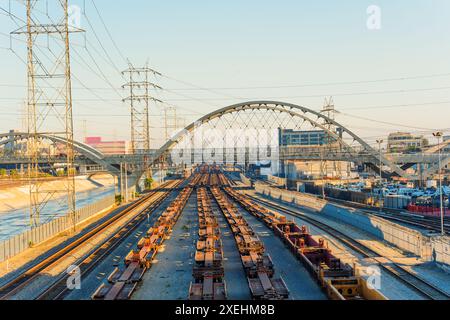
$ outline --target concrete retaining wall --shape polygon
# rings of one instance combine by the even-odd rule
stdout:
[[[256,192],[270,198],[294,205],[307,208],[334,219],[345,223],[367,232],[379,239],[394,245],[403,250],[414,254],[428,261],[433,261],[445,264],[450,264],[450,237],[439,237],[426,235],[416,230],[408,228],[375,216],[354,209],[332,204],[327,201],[311,195],[288,191],[260,185],[255,185]]]
[[[36,228],[25,232],[0,243],[0,262],[5,261],[15,256],[29,248],[45,241],[55,236],[60,233],[70,229],[74,226],[71,217],[64,216],[53,220]],[[79,224],[100,212],[109,209],[113,207],[115,203],[115,196],[108,196],[94,203],[77,210],[77,224]]]
[[[446,236],[445,237],[441,236],[436,236],[438,237],[432,237],[430,242],[431,242],[432,253],[431,253],[433,261],[444,264],[448,266],[450,266],[450,237]]]
[[[276,183],[275,184],[280,186],[285,185],[286,185],[286,180],[285,178],[275,177],[277,176],[268,175],[267,178],[268,181],[272,183]]]
[[[268,197],[275,199],[292,204],[307,207],[314,210],[319,211],[323,209],[327,203],[323,201],[323,200],[311,195],[294,192],[266,186],[256,183],[255,188],[256,192]]]

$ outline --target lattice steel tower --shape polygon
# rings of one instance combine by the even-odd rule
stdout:
[[[179,127],[179,123],[177,115],[177,111],[176,108],[168,106],[170,107],[164,107],[164,120],[165,138],[166,142],[173,137]]]
[[[66,204],[65,197],[59,196],[64,192],[67,197],[67,215],[71,217],[74,227],[77,220],[75,206],[75,175],[73,137],[73,131],[71,80],[70,53],[69,33],[83,31],[75,26],[69,25],[68,6],[68,0],[58,0],[43,9],[37,7],[38,0],[27,0],[24,4],[26,8],[26,25],[12,32],[12,34],[27,36],[27,58],[28,92],[27,111],[28,115],[29,151],[30,162],[28,170],[30,182],[30,223],[33,228],[40,224],[40,214],[50,200],[56,195],[61,204]],[[61,137],[65,139],[66,169],[65,189],[52,189],[44,185],[44,174],[39,165],[39,157],[41,153],[42,143],[40,139],[40,134],[47,134]]]
[[[333,97],[329,97],[325,99],[323,108],[321,111],[321,113],[325,114],[328,118],[334,121],[336,116],[339,112],[335,108]],[[326,141],[324,142],[325,146],[323,151],[329,153],[333,152],[336,153],[342,151],[340,145],[336,145],[335,141],[328,131],[326,137]],[[336,163],[336,161],[333,161],[333,172],[338,173],[341,177],[341,163]],[[324,120],[323,124],[329,131],[334,132],[336,129],[334,125],[329,122]],[[323,162],[324,169],[326,174],[328,173],[328,165],[327,161]]]
[[[121,87],[129,89],[129,96],[122,101],[130,101],[131,121],[131,149],[133,154],[140,153],[147,153],[150,149],[150,132],[149,109],[150,101],[163,103],[150,94],[150,89],[162,89],[161,87],[150,81],[150,75],[157,76],[162,76],[159,72],[149,68],[148,65],[142,68],[136,68],[129,62],[129,68],[121,73],[129,76],[129,82]]]

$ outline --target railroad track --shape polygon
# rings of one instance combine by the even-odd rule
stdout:
[[[332,236],[338,239],[347,246],[367,258],[372,258],[381,257],[378,253],[336,229],[314,219],[302,214],[267,201],[248,195],[247,195],[250,199],[267,207],[272,208],[281,213],[298,218],[326,232]],[[450,296],[448,293],[427,282],[409,271],[400,265],[393,262],[389,264],[380,264],[383,269],[426,298],[433,300],[449,300]]]
[[[383,208],[383,214],[365,205],[332,198],[328,198],[329,201],[337,204],[346,206],[351,208],[360,209],[369,214],[373,215],[389,220],[402,223],[413,226],[418,227],[435,232],[441,232],[441,225],[440,220],[436,219],[436,218],[417,215],[412,214],[409,216],[401,210],[391,209],[387,208]],[[449,220],[445,217],[444,224],[444,230],[446,234],[450,234],[450,227],[448,224]]]
[[[377,216],[391,221],[404,223],[404,224],[412,226],[417,227],[434,232],[441,232],[441,224],[439,219],[432,217],[420,216],[411,214],[410,216],[400,210],[395,209],[383,208],[383,213],[381,213],[377,210],[372,207],[366,205],[333,198],[327,197],[328,201],[339,205],[343,205],[350,208],[360,209],[369,214]],[[444,230],[448,236],[450,234],[450,221],[445,217],[444,226]],[[256,180],[267,185],[275,188],[275,184],[262,180]]]
[[[429,220],[425,218],[416,217],[414,216],[408,217],[403,214],[403,215],[387,213],[377,213],[373,211],[369,210],[364,210],[365,212],[385,219],[396,222],[400,222],[409,225],[422,228],[434,232],[441,232],[441,227],[440,222]],[[450,229],[449,225],[444,223],[444,231],[448,236],[450,233]]]
[[[156,200],[150,204],[150,206],[143,210],[141,214],[135,217],[116,233],[105,241],[91,253],[79,263],[76,264],[80,269],[80,275],[82,279],[116,248],[135,230],[147,219],[147,214],[150,214],[160,206],[162,202],[166,199],[170,192],[162,195]],[[42,292],[35,300],[62,300],[70,291],[66,286],[67,279],[70,275],[66,274],[62,274],[54,284]]]
[[[112,224],[150,200],[157,194],[160,189],[170,187],[173,182],[170,182],[152,192],[130,205],[118,214],[103,222],[62,249],[47,257],[4,285],[0,289],[0,300],[6,300],[12,297],[25,288],[40,276],[43,271],[55,265],[65,257],[69,255],[102,231],[106,230]],[[147,218],[147,214],[142,213],[149,213],[158,207],[170,193],[170,191],[166,191],[149,205],[144,208],[130,221],[123,226],[113,235],[105,240],[84,258],[79,265],[82,275],[87,273],[97,264],[143,221]],[[62,299],[67,292],[66,280],[69,275],[63,274],[49,287],[39,294],[37,299]],[[178,186],[181,182],[176,183]]]

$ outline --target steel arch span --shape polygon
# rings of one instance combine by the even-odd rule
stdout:
[[[113,174],[117,175],[119,172],[119,170],[103,159],[105,155],[94,148],[90,146],[80,142],[72,141],[73,146],[76,151],[90,160],[102,166],[106,169]],[[30,134],[21,132],[12,132],[8,133],[0,134],[0,146],[5,145],[9,143],[17,141],[26,140],[30,138]],[[39,138],[43,140],[48,140],[57,143],[66,144],[67,142],[65,138],[57,136],[46,134],[39,134]]]
[[[264,119],[266,127],[272,125],[267,121],[274,120],[279,121],[275,124],[283,128],[285,124],[289,123],[292,129],[300,129],[305,123],[311,128],[323,130],[335,141],[339,144],[339,152],[345,153],[352,159],[358,159],[363,155],[365,159],[369,159],[368,163],[378,166],[380,161],[380,157],[379,152],[372,147],[352,131],[334,120],[321,113],[299,105],[276,101],[252,101],[237,104],[222,108],[202,117],[189,125],[183,130],[177,133],[173,138],[168,141],[157,151],[152,164],[164,157],[182,144],[183,140],[189,139],[188,136],[192,134],[201,127],[209,124],[210,126],[215,128],[219,125],[221,120],[225,121],[226,117],[231,118],[227,120],[230,129],[234,125],[248,128],[254,125],[254,121]],[[400,167],[383,156],[381,156],[381,161],[383,165],[389,167],[392,172],[399,176],[408,177],[405,171]],[[247,113],[247,122],[240,121],[238,114]],[[266,118],[256,116],[259,112],[264,112]],[[269,113],[277,115],[268,120],[267,119]],[[337,131],[330,130],[333,126]]]

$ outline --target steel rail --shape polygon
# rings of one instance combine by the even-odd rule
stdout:
[[[148,215],[154,212],[170,194],[172,191],[168,191],[163,194],[146,208],[141,211],[141,215],[140,213],[124,226],[117,231],[113,236],[109,237],[76,264],[80,269],[80,276],[83,277],[90,273],[95,266],[96,266],[116,248],[135,230],[146,220]],[[51,286],[47,288],[37,296],[36,300],[63,300],[70,290],[67,286],[67,280],[70,276],[70,274],[63,273]]]
[[[300,219],[326,232],[346,245],[353,250],[368,258],[373,258],[381,256],[370,248],[364,245],[338,230],[303,214],[294,211],[273,203],[249,195],[245,195],[254,201],[258,202],[270,208],[270,207],[280,212]],[[426,298],[433,300],[446,300],[450,299],[450,295],[446,292],[429,283],[407,270],[403,267],[396,263],[393,263],[388,265],[381,264],[381,267],[389,273],[394,276]]]
[[[73,251],[77,249],[96,235],[107,228],[116,221],[133,211],[146,202],[156,194],[160,188],[158,188],[133,203],[117,214],[96,226],[85,234],[75,240],[71,243],[35,264],[7,283],[0,287],[0,300],[5,300],[13,296],[30,283],[44,270],[53,265]]]
[[[407,213],[402,213],[402,210],[383,208],[383,213],[376,211],[370,207],[365,205],[347,201],[333,198],[327,198],[330,202],[352,208],[360,209],[369,214],[377,216],[384,218],[388,220],[399,222],[409,225],[426,229],[435,232],[441,232],[441,226],[439,221],[435,221],[433,217],[429,217],[423,216],[419,217],[415,215],[406,216]],[[444,229],[447,234],[450,234],[450,227],[444,225]]]
[[[351,208],[363,210],[366,213],[386,219],[391,221],[400,222],[412,226],[422,228],[429,231],[434,232],[441,232],[441,226],[440,222],[436,220],[432,217],[423,216],[419,216],[411,214],[411,216],[407,216],[407,213],[402,213],[402,210],[397,209],[383,208],[383,213],[380,213],[378,209],[362,204],[343,200],[330,197],[327,197],[327,200],[332,203],[345,206]],[[450,234],[450,227],[447,223],[444,227],[445,234]],[[274,184],[264,180],[257,179],[258,181],[268,185],[274,187]],[[315,196],[313,193],[311,196]]]

